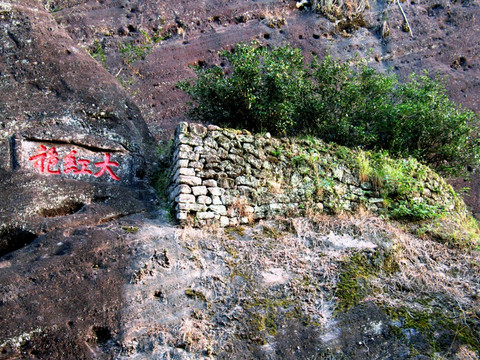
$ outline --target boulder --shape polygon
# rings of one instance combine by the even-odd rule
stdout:
[[[51,227],[67,226],[70,221],[56,221],[55,218],[73,215],[80,211],[87,215],[92,207],[109,207],[104,216],[118,216],[138,211],[144,207],[138,199],[139,192],[135,193],[120,189],[143,182],[155,162],[149,154],[153,154],[154,141],[137,107],[117,81],[83,49],[76,44],[38,1],[2,2],[0,14],[0,136],[0,178],[1,190],[0,233],[9,233],[17,229],[39,235]],[[98,214],[105,213],[99,210],[94,217],[97,221]]]
[[[151,209],[156,199],[144,184],[154,164],[153,153],[154,141],[137,107],[117,81],[65,32],[39,2],[27,0],[0,2],[0,155],[0,281],[2,285],[0,300],[0,318],[5,319],[0,326],[1,358],[95,358],[97,349],[118,335],[118,311],[122,303],[121,287],[125,280],[123,273],[126,248],[123,241],[126,231],[111,230],[100,224],[126,215]]]

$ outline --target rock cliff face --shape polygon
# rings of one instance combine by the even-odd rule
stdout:
[[[164,138],[172,134],[177,120],[183,119],[186,97],[175,86],[176,82],[192,75],[188,65],[208,65],[218,60],[217,51],[230,48],[238,42],[247,42],[255,39],[272,46],[288,43],[303,49],[306,55],[315,54],[321,56],[328,52],[336,57],[345,58],[359,53],[381,68],[392,67],[402,75],[427,70],[449,76],[448,87],[452,99],[479,112],[480,108],[479,98],[480,46],[476,40],[479,29],[478,16],[480,9],[476,1],[447,1],[430,0],[421,3],[414,1],[402,3],[414,36],[402,30],[403,18],[395,2],[373,1],[357,22],[326,18],[307,9],[297,10],[295,1],[270,0],[254,1],[235,0],[166,2],[162,1],[139,2],[106,0],[101,2],[48,2],[55,18],[75,41],[84,46],[125,84],[142,110],[148,123],[157,137]],[[388,35],[382,29],[383,25],[389,27]]]
[[[453,99],[479,112],[479,7],[476,1],[435,1],[403,3],[415,38],[401,30],[403,19],[395,4],[383,2],[371,3],[360,21],[332,21],[307,9],[298,10],[295,1],[264,0],[258,1],[229,0],[164,2],[150,1],[0,0],[0,239],[0,359],[23,359],[280,358],[407,358],[429,356],[464,359],[479,357],[479,254],[453,223],[447,238],[435,230],[436,223],[411,223],[406,232],[372,215],[330,217],[317,214],[310,219],[291,216],[235,228],[182,229],[172,226],[167,213],[154,207],[156,200],[148,181],[156,164],[155,139],[168,139],[184,116],[187,98],[175,86],[176,82],[192,75],[189,65],[222,64],[216,52],[252,38],[272,46],[288,42],[305,50],[305,54],[349,56],[358,51],[379,68],[392,67],[401,74],[425,68],[450,75],[449,90]]]
[[[21,231],[38,234],[61,225],[62,221],[57,221],[56,217],[88,210],[97,204],[102,208],[106,199],[113,201],[119,200],[119,187],[141,181],[147,172],[154,143],[138,109],[111,75],[74,43],[41,4],[33,2],[2,3],[0,43],[2,47],[0,53],[0,147],[2,154],[0,165],[2,190],[1,229],[3,243],[8,243],[9,234]],[[138,210],[141,205],[133,198],[102,212],[111,216]],[[94,217],[97,222],[102,215]]]
[[[413,35],[405,31],[404,20],[396,2],[382,1],[371,2],[359,16],[353,16],[364,2],[355,0],[349,9],[351,15],[346,18],[327,17],[313,12],[307,7],[299,10],[295,1],[279,0],[246,1],[236,0],[166,2],[162,1],[139,2],[114,0],[81,2],[77,1],[45,1],[44,3],[57,21],[79,46],[83,46],[123,84],[139,107],[154,136],[158,139],[167,139],[172,135],[177,123],[185,119],[187,96],[175,87],[177,82],[193,75],[189,66],[198,65],[222,64],[217,51],[233,48],[237,42],[248,42],[254,39],[268,46],[288,44],[302,48],[306,56],[331,54],[336,57],[347,58],[358,54],[368,59],[370,64],[381,69],[391,68],[401,76],[426,70],[448,76],[447,89],[452,100],[480,113],[480,46],[478,40],[480,7],[477,1],[428,0],[423,2],[405,1],[402,6],[410,25]],[[465,199],[475,213],[479,213],[480,178],[475,175],[472,181],[466,183],[462,178],[452,182],[457,189],[471,187],[471,196]]]
[[[121,307],[122,261],[125,255],[125,244],[115,240],[120,234],[98,225],[116,218],[148,209],[152,204],[151,190],[142,185],[148,170],[154,143],[139,110],[112,76],[74,42],[41,4],[35,1],[0,2],[0,220],[1,291],[0,300],[1,323],[0,358],[25,357],[69,359],[93,357],[87,341],[101,342],[109,339],[117,321],[117,309]]]

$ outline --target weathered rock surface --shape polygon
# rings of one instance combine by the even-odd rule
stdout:
[[[247,42],[254,39],[271,46],[287,43],[302,48],[307,58],[312,54],[322,56],[328,52],[336,57],[347,58],[357,53],[369,60],[372,65],[382,69],[391,68],[402,76],[426,70],[448,76],[447,87],[451,99],[480,113],[480,43],[477,38],[480,28],[480,7],[477,1],[460,1],[436,0],[403,2],[403,6],[414,36],[405,31],[403,18],[395,2],[373,1],[357,21],[329,20],[321,15],[297,9],[295,1],[264,0],[260,1],[227,0],[213,1],[186,1],[176,2],[154,1],[145,2],[108,0],[83,2],[82,1],[43,1],[58,21],[79,46],[85,46],[114,75],[128,88],[156,138],[165,139],[172,135],[177,123],[185,119],[187,96],[174,86],[177,82],[193,75],[190,65],[222,64],[217,51],[232,48],[237,42]],[[479,202],[475,200],[480,192],[480,179],[477,174],[470,183],[453,182],[457,190],[468,185],[473,195],[464,199],[475,213],[480,213]]]
[[[477,260],[479,254],[447,249],[444,245],[411,236],[395,229],[378,218],[324,218],[316,222],[300,218],[260,223],[252,227],[221,229],[199,229],[166,227],[161,221],[134,216],[123,220],[123,226],[140,230],[126,236],[124,241],[132,251],[125,268],[126,281],[123,287],[123,306],[119,313],[120,332],[110,330],[118,346],[108,343],[106,348],[117,351],[115,359],[147,359],[158,358],[187,359],[206,358],[233,359],[293,359],[317,356],[333,359],[375,359],[384,358],[407,359],[417,356],[443,356],[447,358],[474,358],[479,328],[477,295],[479,291]]]
[[[478,252],[449,249],[442,244],[408,235],[377,218],[319,218],[316,222],[299,218],[260,223],[252,227],[219,229],[181,229],[167,225],[160,214],[137,214],[100,225],[52,231],[35,239],[30,245],[0,258],[0,315],[3,320],[0,332],[0,358],[57,359],[196,359],[200,358],[239,359],[292,359],[320,355],[333,359],[410,358],[417,356],[443,356],[450,359],[474,359],[478,353],[479,311]]]
[[[144,153],[147,146],[151,145],[151,138],[139,111],[113,77],[72,40],[47,11],[36,1],[7,3],[8,11],[1,12],[1,80],[1,138],[6,139],[15,135],[33,141],[53,141],[60,144],[73,144],[99,150]],[[2,157],[2,167],[9,166],[9,157]]]
[[[39,2],[26,0],[0,3],[0,160],[0,319],[0,358],[79,359],[114,356],[110,346],[103,352],[104,345],[111,343],[118,333],[119,310],[122,306],[122,286],[124,282],[124,260],[127,255],[126,245],[122,240],[126,232],[119,227],[111,229],[113,219],[150,209],[156,200],[151,190],[144,183],[152,165],[153,140],[139,110],[112,76],[71,39]],[[110,221],[109,225],[98,225]]]
[[[1,359],[24,358],[47,359],[86,359],[114,357],[113,346],[119,331],[119,312],[123,305],[122,288],[125,281],[125,265],[128,254],[128,248],[124,240],[127,233],[117,224],[92,227],[78,226],[62,230],[55,230],[37,238],[28,246],[2,257],[0,261],[0,281],[2,285],[0,299],[0,310],[2,321],[0,336]],[[108,346],[105,352],[101,349]]]
[[[149,170],[154,142],[138,109],[115,79],[70,38],[41,4],[35,1],[2,2],[0,17],[0,133],[0,175],[1,191],[0,231],[3,243],[8,243],[10,235],[2,235],[18,231],[26,231],[37,235],[58,227],[69,227],[84,220],[57,220],[61,216],[81,212],[80,219],[92,211],[92,219],[99,221],[145,209],[140,200],[142,191],[133,191],[123,188],[142,181]]]
[[[335,55],[365,54],[372,48],[371,60],[380,67],[393,66],[400,74],[427,67],[452,76],[448,84],[452,98],[478,111],[478,2],[433,1],[403,3],[416,38],[401,31],[401,15],[393,4],[375,3],[365,16],[366,27],[346,30],[348,37],[340,36],[333,22],[308,12],[296,10],[295,1],[248,1],[236,0],[167,2],[50,0],[40,3],[34,0],[0,1],[0,239],[0,359],[44,359],[261,358],[306,358],[320,353],[331,358],[421,358],[422,354],[466,359],[478,357],[479,312],[478,253],[455,250],[429,240],[414,238],[374,218],[338,219],[325,218],[314,226],[303,219],[260,224],[252,228],[196,230],[172,228],[158,213],[151,213],[152,191],[141,183],[152,162],[153,141],[142,117],[158,139],[167,139],[184,116],[186,96],[174,87],[176,82],[192,75],[189,65],[219,62],[217,51],[254,38],[271,45],[289,42],[321,56],[328,50]],[[178,194],[195,196],[199,203],[222,211],[219,187],[229,184],[227,178],[204,180],[205,186],[189,175],[193,187]],[[391,35],[383,40],[379,35],[380,23],[387,17]],[[185,159],[208,175],[212,172],[194,159]],[[250,178],[240,178],[237,186],[249,186]],[[218,149],[220,160],[231,149]],[[359,274],[351,265],[361,263]],[[101,166],[108,161],[111,172]],[[344,284],[347,278],[358,282]]]

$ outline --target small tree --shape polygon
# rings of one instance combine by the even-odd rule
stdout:
[[[342,62],[329,56],[320,61],[316,59],[308,66],[305,62],[300,50],[287,46],[271,49],[253,44],[238,44],[232,52],[220,53],[230,64],[232,71],[229,76],[221,67],[195,68],[197,79],[180,82],[178,86],[189,94],[192,98],[189,114],[193,119],[238,128],[245,128],[256,132],[269,131],[275,134],[299,134],[312,135],[347,146],[387,150],[392,156],[407,157],[411,156],[447,174],[458,174],[464,172],[467,165],[476,166],[480,160],[479,116],[471,111],[463,109],[449,100],[445,88],[444,79],[412,74],[407,82],[401,84],[394,73],[380,73],[366,65],[365,61],[355,58]]]
[[[302,106],[302,98],[304,94],[310,92],[309,86],[310,82],[308,73],[303,61],[303,57],[300,50],[286,46],[270,50],[255,44],[250,45],[238,44],[233,52],[221,52],[222,56],[231,64],[233,72],[228,77],[223,69],[217,66],[205,69],[198,67],[194,68],[197,78],[195,82],[187,81],[180,82],[178,86],[189,94],[194,102],[191,107],[189,114],[194,120],[213,122],[217,124],[249,129],[253,131],[268,131],[279,134],[291,131],[297,121],[299,111]]]
[[[445,87],[445,79],[429,77],[425,70],[425,74],[420,76],[412,74],[408,82],[399,85],[394,94],[394,105],[391,109],[390,119],[392,119],[388,134],[389,151],[398,156],[411,156],[445,173],[457,173],[465,169],[467,165],[478,165],[480,157],[480,139],[478,135],[480,125],[479,116],[469,110],[464,109],[449,101]]]

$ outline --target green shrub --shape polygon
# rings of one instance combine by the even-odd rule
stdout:
[[[180,82],[178,86],[189,94],[193,99],[189,114],[193,119],[238,128],[243,128],[258,132],[270,131],[276,135],[291,134],[315,135],[325,140],[351,147],[359,146],[365,149],[385,150],[395,157],[413,157],[447,174],[458,174],[464,171],[467,165],[476,166],[480,160],[480,139],[477,134],[480,123],[480,119],[475,113],[461,108],[448,99],[442,78],[413,74],[402,84],[392,72],[380,73],[366,65],[365,61],[355,58],[342,62],[327,55],[322,61],[314,59],[310,65],[306,64],[300,50],[287,46],[270,49],[253,44],[238,44],[233,51],[220,53],[231,64],[227,71],[217,66],[206,68],[195,67],[197,79]]]
[[[445,215],[445,209],[440,205],[433,205],[413,199],[406,201],[401,201],[391,210],[391,214],[393,218],[404,218],[413,220],[417,220],[434,219]]]
[[[197,78],[193,84],[188,80],[177,85],[189,94],[194,102],[189,113],[193,119],[202,121],[213,122],[221,125],[248,129],[259,132],[270,131],[276,134],[281,134],[292,129],[297,122],[300,108],[304,107],[303,94],[311,93],[309,75],[300,50],[287,46],[269,50],[254,44],[250,45],[238,44],[233,52],[222,52],[221,54],[233,67],[231,75],[227,75],[223,69],[217,66],[205,69],[198,67],[194,68]]]

